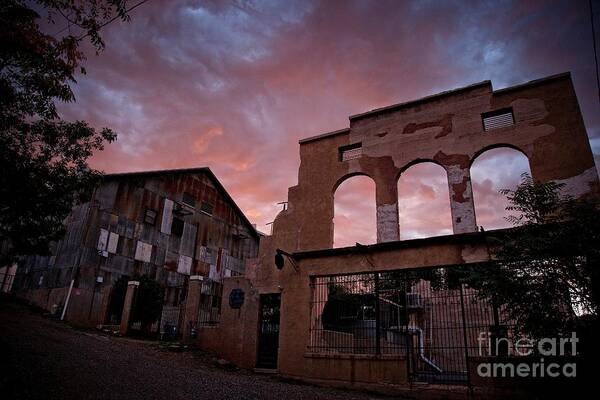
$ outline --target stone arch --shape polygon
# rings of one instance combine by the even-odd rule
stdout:
[[[425,159],[418,159],[407,164],[402,168],[397,181],[398,189],[399,221],[400,239],[407,239],[419,238],[449,234],[453,232],[451,209],[447,170],[442,164],[433,160]]]
[[[402,167],[400,168],[398,173],[396,177],[397,182],[398,181],[403,173],[407,170],[416,165],[426,163],[431,163],[437,165],[442,168],[446,171],[446,166],[438,161],[432,158],[417,158],[407,163]]]
[[[477,152],[471,161],[470,172],[473,190],[474,208],[478,225],[486,230],[507,228],[512,225],[504,218],[510,214],[506,209],[508,202],[505,196],[499,193],[499,189],[515,189],[520,182],[522,173],[532,174],[528,156],[524,151],[514,145],[506,144],[497,144],[485,148]]]
[[[335,195],[335,193],[341,184],[342,184],[350,179],[354,177],[360,176],[364,176],[369,178],[373,181],[375,182],[375,179],[367,173],[360,171],[356,171],[358,172],[354,172],[346,174],[340,177],[334,184],[332,188],[332,194]]]
[[[473,155],[470,159],[469,170],[473,164],[478,157],[487,152],[491,150],[505,148],[515,150],[519,152],[528,159],[528,163],[530,158],[528,154],[524,150],[517,146],[513,144],[507,143],[497,143],[490,145],[482,148],[473,154]]]
[[[375,180],[366,174],[362,173],[354,173],[345,176],[336,183],[334,192],[333,233],[333,247],[341,247],[354,246],[357,241],[363,244],[371,244],[376,242],[377,237],[376,184]]]

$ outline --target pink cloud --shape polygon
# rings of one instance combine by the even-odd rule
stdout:
[[[351,1],[280,2],[248,4],[183,0],[165,5],[160,2],[148,2],[134,11],[131,23],[113,23],[105,31],[107,50],[97,57],[90,53],[86,76],[81,76],[76,87],[77,102],[60,107],[66,119],[85,119],[97,127],[110,126],[120,133],[119,140],[94,157],[93,165],[108,172],[199,166],[210,166],[242,209],[264,231],[280,209],[275,203],[287,199],[287,187],[295,185],[299,163],[297,139],[348,126],[348,115],[399,101],[404,101],[490,78],[496,88],[571,69],[594,148],[600,152],[600,111],[595,97],[587,8],[570,1],[509,2],[500,7],[494,2],[414,2],[380,1],[368,3]],[[417,171],[404,176],[414,190],[405,190],[400,200],[402,237],[448,233],[447,184],[435,171]],[[486,170],[494,184],[476,197],[479,224],[494,226],[501,220],[501,202],[490,193],[515,181],[512,174],[519,166],[499,161]],[[336,230],[355,227],[366,234],[359,239],[366,242],[373,240],[374,203],[364,204],[365,187],[360,186],[357,195],[347,195],[353,205],[359,205],[359,214],[336,220]],[[473,187],[483,188],[478,180]]]

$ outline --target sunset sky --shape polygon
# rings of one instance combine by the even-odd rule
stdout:
[[[595,81],[590,15],[587,0],[545,1],[290,1],[178,1],[152,0],[133,10],[131,23],[114,22],[105,29],[106,50],[98,56],[88,51],[87,76],[79,76],[75,91],[78,102],[60,107],[64,119],[83,119],[98,127],[109,126],[119,133],[119,139],[92,159],[93,166],[106,172],[209,166],[259,231],[270,231],[265,224],[273,220],[280,208],[276,203],[287,199],[287,188],[296,184],[299,162],[298,139],[349,126],[348,116],[378,107],[409,100],[488,79],[496,89],[571,70],[597,164],[600,160],[600,109]],[[409,169],[399,182],[402,238],[450,233],[448,191],[442,169],[425,163]],[[477,159],[473,173],[478,224],[490,228],[501,226],[504,205],[496,190],[516,185],[520,172],[528,168],[525,158],[500,149]],[[368,178],[358,177],[343,184],[336,194],[336,245],[374,242],[374,192]],[[598,28],[600,2],[594,1]]]

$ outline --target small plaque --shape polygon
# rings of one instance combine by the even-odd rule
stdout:
[[[244,304],[245,294],[243,290],[241,289],[234,289],[230,292],[229,299],[229,304],[232,309],[240,309],[243,304]]]

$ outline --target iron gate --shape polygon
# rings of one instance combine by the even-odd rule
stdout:
[[[469,382],[469,358],[481,355],[478,340],[480,333],[498,330],[501,323],[506,327],[507,323],[498,318],[498,313],[471,288],[459,280],[460,267],[404,270],[355,274],[311,277],[311,324],[308,351],[316,353],[343,354],[371,354],[405,358],[411,380],[438,383],[465,384]]]
[[[278,293],[274,294],[260,294],[259,329],[259,338],[257,360],[257,368],[263,368],[273,369],[277,368],[279,340],[280,314],[280,309],[281,295]]]

